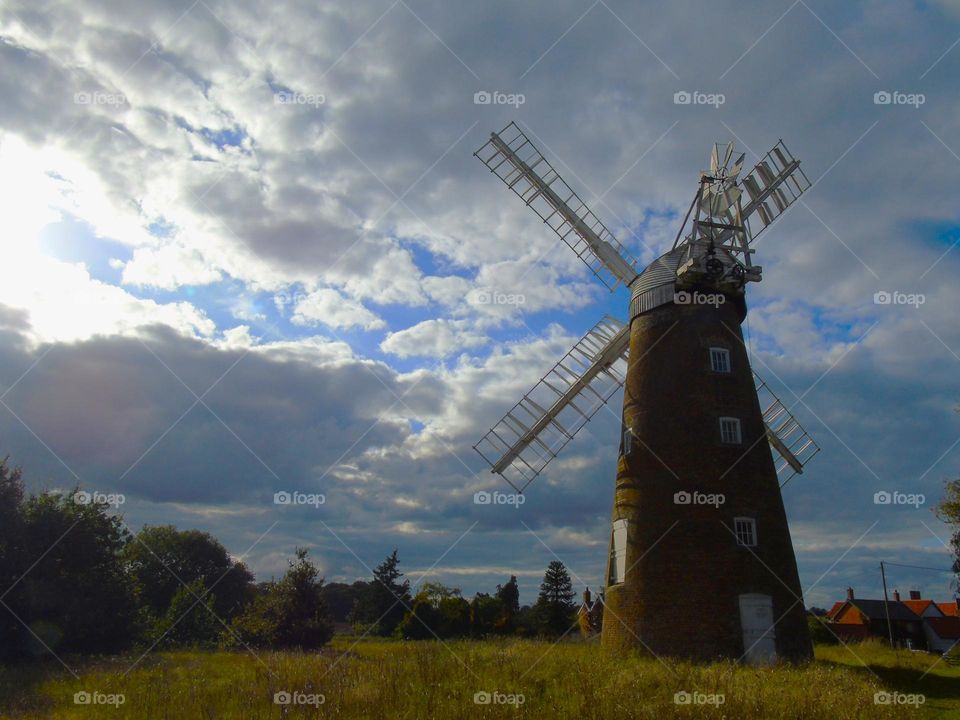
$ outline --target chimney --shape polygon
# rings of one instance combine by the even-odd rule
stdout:
[[[920,600],[921,598],[921,594],[919,590],[911,590],[910,589],[909,594],[911,600]]]
[[[852,587],[848,587],[847,590],[847,600],[853,600],[854,598],[854,590]]]
[[[588,586],[583,593],[583,601],[585,606],[589,609],[591,605],[591,594]]]
[[[893,600],[899,602],[901,599],[900,594],[898,590],[894,590],[893,593]]]

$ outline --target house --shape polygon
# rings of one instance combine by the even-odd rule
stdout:
[[[936,603],[937,606],[945,616],[949,616],[956,617],[960,616],[960,596],[951,603]]]
[[[583,593],[583,601],[578,609],[577,615],[581,633],[585,638],[601,632],[604,607],[604,596],[602,590],[595,600],[593,600],[588,586]]]
[[[913,649],[927,649],[932,652],[945,653],[960,641],[960,618],[957,613],[960,601],[952,603],[937,603],[930,599],[922,599],[920,591],[910,590],[908,599],[902,599],[899,592],[894,590],[890,601],[855,598],[853,588],[847,588],[847,600],[836,602],[826,615],[830,628],[841,640],[848,641],[877,637],[888,639],[891,635],[887,622],[888,615],[894,643]]]
[[[833,607],[828,615],[830,628],[841,640],[848,641],[863,640],[873,636],[887,639],[892,633],[894,644],[917,648],[926,646],[922,618],[896,598],[890,601],[856,598],[852,587],[848,588],[846,600]]]

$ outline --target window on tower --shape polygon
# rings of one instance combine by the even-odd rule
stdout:
[[[632,429],[626,426],[623,431],[622,454],[626,456],[630,455],[633,451],[634,435]]]
[[[610,550],[609,575],[608,584],[612,585],[624,582],[626,567],[627,525],[627,519],[618,519],[613,522]]]
[[[722,373],[731,373],[731,368],[730,361],[729,350],[725,348],[715,347],[710,347],[710,358],[711,368],[713,372]]]
[[[720,422],[721,442],[725,444],[742,444],[741,427],[739,418],[729,417],[721,417]]]
[[[738,545],[748,547],[755,547],[757,544],[756,522],[754,518],[742,517],[736,517],[734,520],[734,528]]]

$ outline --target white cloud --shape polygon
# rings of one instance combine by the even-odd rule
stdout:
[[[459,350],[467,350],[483,346],[489,341],[484,334],[471,330],[465,321],[459,321],[431,319],[419,323],[409,328],[396,332],[390,333],[380,346],[383,351],[404,358],[413,356],[441,358]]]
[[[156,248],[136,248],[130,261],[117,263],[122,270],[122,282],[127,285],[173,290],[183,285],[203,285],[218,281],[223,278],[221,273],[204,260],[200,252],[172,242]]]
[[[297,300],[293,308],[292,323],[305,326],[323,324],[335,329],[357,327],[367,330],[379,329],[385,326],[384,320],[368,310],[360,303],[347,298],[331,288],[321,288]]]

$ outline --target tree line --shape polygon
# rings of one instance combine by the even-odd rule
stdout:
[[[104,501],[76,502],[74,493],[45,492],[27,495],[20,468],[0,460],[0,660],[14,660],[56,653],[117,653],[131,648],[160,649],[178,646],[318,649],[329,641],[335,630],[403,639],[417,639],[503,635],[560,636],[575,626],[574,593],[569,575],[560,561],[550,562],[535,605],[521,607],[516,576],[512,576],[492,593],[478,593],[468,602],[459,589],[428,581],[414,590],[401,571],[396,549],[373,571],[373,578],[352,583],[326,583],[305,549],[297,548],[282,578],[258,583],[243,563],[232,559],[224,546],[208,533],[169,526],[146,526],[134,535]]]

